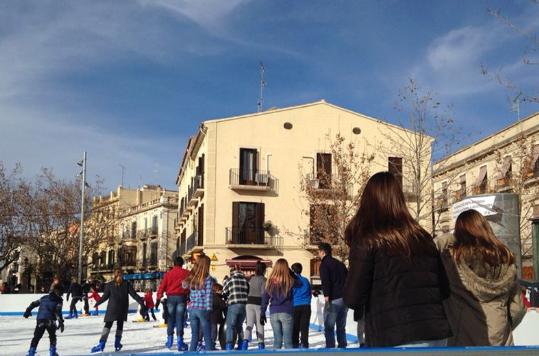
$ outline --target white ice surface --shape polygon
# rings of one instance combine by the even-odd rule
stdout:
[[[96,317],[82,317],[65,321],[65,330],[62,334],[57,330],[57,349],[60,356],[75,355],[85,355],[90,354],[90,349],[98,343],[103,325],[103,316]],[[122,352],[152,353],[161,352],[171,352],[164,345],[166,338],[166,328],[156,328],[157,322],[147,322],[141,323],[132,321],[139,318],[137,314],[129,314],[128,320],[124,325],[124,331],[122,341],[123,347]],[[0,356],[21,356],[26,355],[32,338],[36,322],[34,312],[34,318],[25,319],[21,317],[0,317]],[[325,343],[323,333],[311,330],[309,340],[312,348],[321,348]],[[49,356],[49,339],[46,331],[38,346],[37,354],[43,356]],[[271,328],[268,322],[265,327],[265,342],[268,349],[272,348],[273,340]],[[114,324],[104,352],[113,352],[115,325]],[[190,327],[185,329],[185,342],[190,343]],[[256,348],[256,342],[252,342],[249,348]],[[357,344],[350,344],[351,347],[357,347]],[[256,337],[254,331],[252,337]]]
[[[103,325],[103,315],[96,317],[81,317],[77,319],[66,320],[64,333],[58,332],[58,352],[60,356],[75,355],[88,355],[91,347],[98,343]],[[122,342],[124,346],[120,354],[132,352],[143,353],[168,352],[164,345],[166,337],[166,328],[157,328],[158,323],[154,322],[138,323],[132,321],[140,318],[137,314],[129,314],[128,320],[125,324]],[[0,356],[21,356],[26,355],[33,333],[36,321],[34,312],[34,317],[25,320],[22,316],[14,317],[0,317]],[[539,312],[530,310],[520,325],[514,332],[515,345],[539,345],[539,337],[537,333],[539,329]],[[311,330],[309,340],[311,348],[320,348],[324,346],[324,337],[322,332]],[[48,356],[49,340],[46,331],[38,346],[38,355]],[[273,339],[271,327],[268,322],[265,328],[265,341],[268,349],[272,348]],[[114,325],[104,352],[113,352],[115,326]],[[190,327],[185,329],[185,342],[188,343],[190,339]],[[349,322],[347,326],[348,332],[356,326]],[[256,348],[256,342],[252,342],[249,348]],[[357,347],[357,344],[349,344],[349,347]],[[160,317],[160,312],[156,316]]]

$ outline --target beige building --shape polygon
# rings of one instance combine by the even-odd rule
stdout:
[[[95,197],[93,203],[95,214],[101,213],[102,217],[100,224],[100,228],[105,238],[101,239],[98,249],[93,253],[89,267],[91,275],[95,277],[111,278],[114,268],[121,266],[125,273],[134,273],[150,271],[165,271],[172,262],[171,258],[173,253],[177,248],[174,228],[178,205],[177,192],[168,190],[156,185],[145,185],[140,189],[130,189],[119,186],[117,190],[106,197]]]
[[[509,126],[442,159],[434,164],[433,184],[436,203],[434,209],[434,216],[435,228],[438,234],[451,231],[453,227],[451,205],[470,195],[508,192],[517,193],[520,198],[520,225],[521,247],[523,262],[523,278],[532,278],[532,259],[533,255],[537,256],[537,243],[539,234],[539,112]]]
[[[330,176],[339,175],[329,147],[337,134],[356,146],[359,154],[366,152],[374,157],[369,167],[370,174],[390,168],[405,178],[409,173],[408,164],[397,154],[398,149],[388,136],[410,132],[390,124],[319,100],[313,103],[252,114],[202,122],[197,133],[189,139],[177,177],[179,196],[178,218],[176,227],[179,241],[179,253],[189,258],[202,251],[212,259],[212,273],[220,280],[229,273],[229,266],[238,264],[251,274],[257,260],[263,260],[270,266],[279,258],[285,257],[290,264],[296,262],[302,263],[305,275],[317,279],[319,262],[316,257],[315,242],[309,232],[312,222],[309,215],[310,207],[301,186],[306,176],[312,189],[324,191],[328,179],[321,179],[321,172]],[[429,209],[423,222],[430,228],[431,214]],[[424,161],[430,163],[430,151]]]

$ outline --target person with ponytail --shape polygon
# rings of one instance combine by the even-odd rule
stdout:
[[[201,329],[203,337],[206,351],[210,351],[214,350],[211,332],[211,325],[210,320],[213,301],[212,299],[213,287],[215,280],[209,274],[210,265],[211,261],[209,257],[205,255],[200,255],[189,275],[184,282],[184,288],[187,287],[190,289],[190,301],[191,301],[189,313],[191,322],[191,339],[189,351],[197,351],[200,332]]]
[[[270,314],[270,322],[272,327],[274,340],[273,347],[276,350],[281,348],[284,340],[284,347],[287,349],[293,349],[293,304],[292,287],[300,288],[302,284],[296,278],[295,273],[290,269],[286,259],[281,258],[276,261],[271,274],[267,281],[265,290],[262,298],[260,322],[263,326],[266,322],[266,311],[269,304]]]
[[[121,343],[124,322],[127,321],[127,317],[129,305],[129,295],[140,305],[142,315],[146,316],[147,312],[143,298],[137,294],[129,282],[123,280],[123,275],[122,270],[118,269],[114,271],[114,280],[106,284],[104,293],[100,300],[95,305],[96,309],[101,304],[108,300],[105,318],[104,317],[105,324],[98,344],[91,349],[92,353],[103,351],[113,323],[116,322],[115,351],[120,351],[123,346]]]
[[[520,322],[525,314],[525,311],[517,278],[517,271],[513,254],[495,235],[487,220],[476,210],[468,210],[461,213],[456,220],[454,233],[445,235],[436,240],[449,280],[451,297],[444,303],[454,334],[447,344],[453,346],[498,346],[513,345],[512,331]]]
[[[349,246],[349,271],[347,275],[344,290],[344,301],[347,306],[361,314],[356,316],[365,321],[365,344],[370,347],[416,346],[417,347],[444,346],[451,335],[451,330],[443,306],[443,300],[449,297],[449,288],[447,279],[439,253],[430,234],[413,219],[406,204],[400,181],[390,172],[381,172],[374,175],[368,180],[361,197],[358,211],[346,228],[345,239]]]

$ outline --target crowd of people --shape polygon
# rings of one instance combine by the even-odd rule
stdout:
[[[249,343],[256,342],[258,349],[265,349],[265,326],[269,310],[269,323],[273,331],[273,349],[309,348],[309,331],[312,296],[323,295],[323,323],[326,348],[347,348],[346,325],[349,308],[353,310],[360,346],[375,347],[413,346],[420,347],[513,345],[512,333],[526,313],[518,282],[514,256],[510,250],[496,238],[486,219],[476,211],[468,210],[457,217],[454,233],[434,239],[410,214],[399,181],[389,172],[381,172],[372,176],[365,186],[357,212],[347,227],[344,237],[349,249],[348,267],[332,255],[332,247],[326,243],[319,244],[321,290],[315,289],[302,274],[302,265],[278,258],[267,278],[265,263],[257,262],[255,274],[248,278],[238,266],[233,266],[230,274],[220,285],[210,274],[210,257],[200,255],[191,270],[184,269],[182,257],[175,257],[173,268],[167,272],[159,286],[155,304],[149,289],[142,299],[122,276],[121,270],[115,271],[114,280],[108,283],[101,298],[97,295],[96,307],[108,300],[104,326],[99,342],[91,351],[103,351],[112,326],[116,322],[115,351],[121,350],[123,325],[127,319],[129,295],[139,303],[141,314],[149,321],[148,310],[155,321],[154,309],[163,306],[163,316],[167,325],[165,347],[181,351],[216,350],[248,349]],[[49,331],[51,356],[56,356],[56,319],[61,332],[64,327],[61,311],[61,289],[54,283],[50,294],[31,304],[24,316],[29,317],[32,308],[39,306],[36,329],[29,353],[34,356],[36,347],[45,330]],[[85,289],[73,284],[67,294],[73,297],[71,305],[84,297]],[[185,343],[184,332],[187,314],[190,320],[191,334],[189,346]],[[70,313],[76,317],[76,311],[71,306]]]

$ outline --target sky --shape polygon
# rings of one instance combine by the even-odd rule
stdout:
[[[129,0],[120,1],[0,0],[0,160],[9,168],[20,162],[27,177],[37,176],[41,167],[51,168],[60,178],[73,179],[78,173],[77,161],[88,151],[87,171],[90,184],[100,176],[109,190],[122,183],[122,165],[124,170],[124,186],[135,187],[144,184],[157,184],[174,189],[176,175],[188,137],[195,133],[201,121],[256,112],[259,92],[259,63],[264,62],[266,83],[264,94],[265,107],[286,107],[324,99],[333,104],[394,123],[405,121],[395,105],[399,91],[413,77],[424,90],[431,91],[444,106],[450,106],[455,123],[467,133],[462,143],[470,143],[518,120],[510,101],[517,93],[497,83],[492,75],[499,73],[514,82],[520,90],[537,93],[539,86],[539,67],[522,64],[522,57],[531,48],[523,33],[539,33],[539,4],[529,0],[502,1],[480,0],[469,1],[325,0]],[[514,31],[487,9],[499,9],[520,31]],[[521,103],[520,117],[539,111],[539,104]],[[489,75],[482,74],[481,66],[489,68]]]

